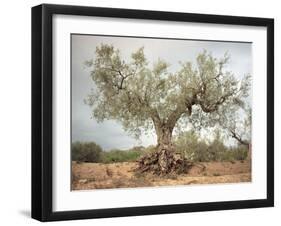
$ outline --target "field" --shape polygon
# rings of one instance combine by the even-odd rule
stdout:
[[[134,171],[136,164],[135,162],[124,162],[104,164],[105,163],[78,163],[74,161],[72,163],[72,190],[106,189],[111,188],[149,187],[154,186],[169,186],[180,185],[203,184],[230,183],[249,182],[251,181],[251,166],[250,161],[244,160],[246,161],[216,162],[204,162],[196,164],[191,168],[187,174],[179,174],[181,175],[170,174],[166,176],[159,176],[148,173],[139,174]]]

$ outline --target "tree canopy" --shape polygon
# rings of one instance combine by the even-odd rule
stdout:
[[[212,126],[221,122],[222,116],[227,117],[226,110],[228,109],[237,110],[249,95],[250,83],[250,75],[246,75],[241,81],[230,72],[224,69],[229,61],[230,57],[227,53],[220,59],[215,58],[205,50],[198,54],[195,65],[188,61],[180,63],[180,69],[176,72],[169,72],[169,63],[159,58],[156,62],[149,63],[145,56],[143,47],[132,53],[129,61],[122,58],[120,50],[111,45],[102,44],[96,48],[95,57],[85,63],[91,70],[91,77],[94,82],[94,88],[91,94],[90,93],[85,102],[93,108],[93,115],[98,121],[102,121],[106,119],[113,119],[121,122],[125,130],[126,130],[139,137],[142,128],[146,130],[154,127],[156,131],[161,127],[165,127],[173,131],[175,126],[184,127],[189,123],[198,128]]]

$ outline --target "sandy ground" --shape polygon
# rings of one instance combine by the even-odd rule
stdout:
[[[143,187],[158,186],[184,185],[197,184],[233,183],[246,182],[251,182],[251,169],[250,162],[246,161],[237,161],[235,162],[217,162],[201,163],[192,167],[188,174],[174,175],[170,175],[163,177],[150,174],[139,174],[134,171],[136,164],[132,162],[106,164],[96,163],[72,163],[72,190],[102,189],[109,188]],[[205,166],[205,170],[203,170],[203,165]]]

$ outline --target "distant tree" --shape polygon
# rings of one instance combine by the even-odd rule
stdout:
[[[99,162],[101,159],[102,148],[94,142],[76,142],[72,144],[72,159],[73,161],[86,162]]]
[[[131,61],[126,61],[122,58],[119,50],[110,45],[106,45],[102,44],[96,48],[94,59],[86,62],[86,65],[91,68],[91,77],[95,84],[95,88],[85,102],[93,108],[93,115],[98,121],[102,121],[106,119],[111,119],[120,121],[125,129],[138,137],[141,133],[142,129],[145,131],[154,127],[157,137],[157,154],[158,161],[154,162],[152,167],[144,167],[148,170],[158,170],[162,173],[167,173],[176,168],[179,162],[183,163],[184,161],[175,161],[179,157],[174,154],[174,146],[172,142],[172,134],[175,126],[185,127],[189,122],[195,126],[211,126],[215,123],[221,109],[234,105],[244,97],[248,95],[248,89],[249,83],[247,77],[239,81],[231,72],[223,70],[229,59],[227,54],[221,59],[214,58],[211,54],[204,51],[197,56],[197,60],[195,66],[190,62],[181,63],[181,69],[177,72],[171,74],[168,70],[168,63],[160,59],[150,67],[144,53],[144,48],[140,48],[135,52],[131,54]]]

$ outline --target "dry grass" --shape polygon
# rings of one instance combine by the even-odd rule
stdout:
[[[134,162],[114,163],[110,164],[92,163],[77,163],[73,162],[72,167],[72,190],[79,190],[96,189],[117,188],[141,187],[160,186],[184,185],[197,184],[205,184],[228,183],[251,182],[251,169],[250,162],[246,161],[243,162],[237,161],[235,162],[216,162],[202,163],[191,168],[188,174],[183,174],[179,175],[173,174],[162,177],[147,173],[145,174],[135,173],[134,170],[136,166]],[[202,166],[206,168],[202,171]]]

